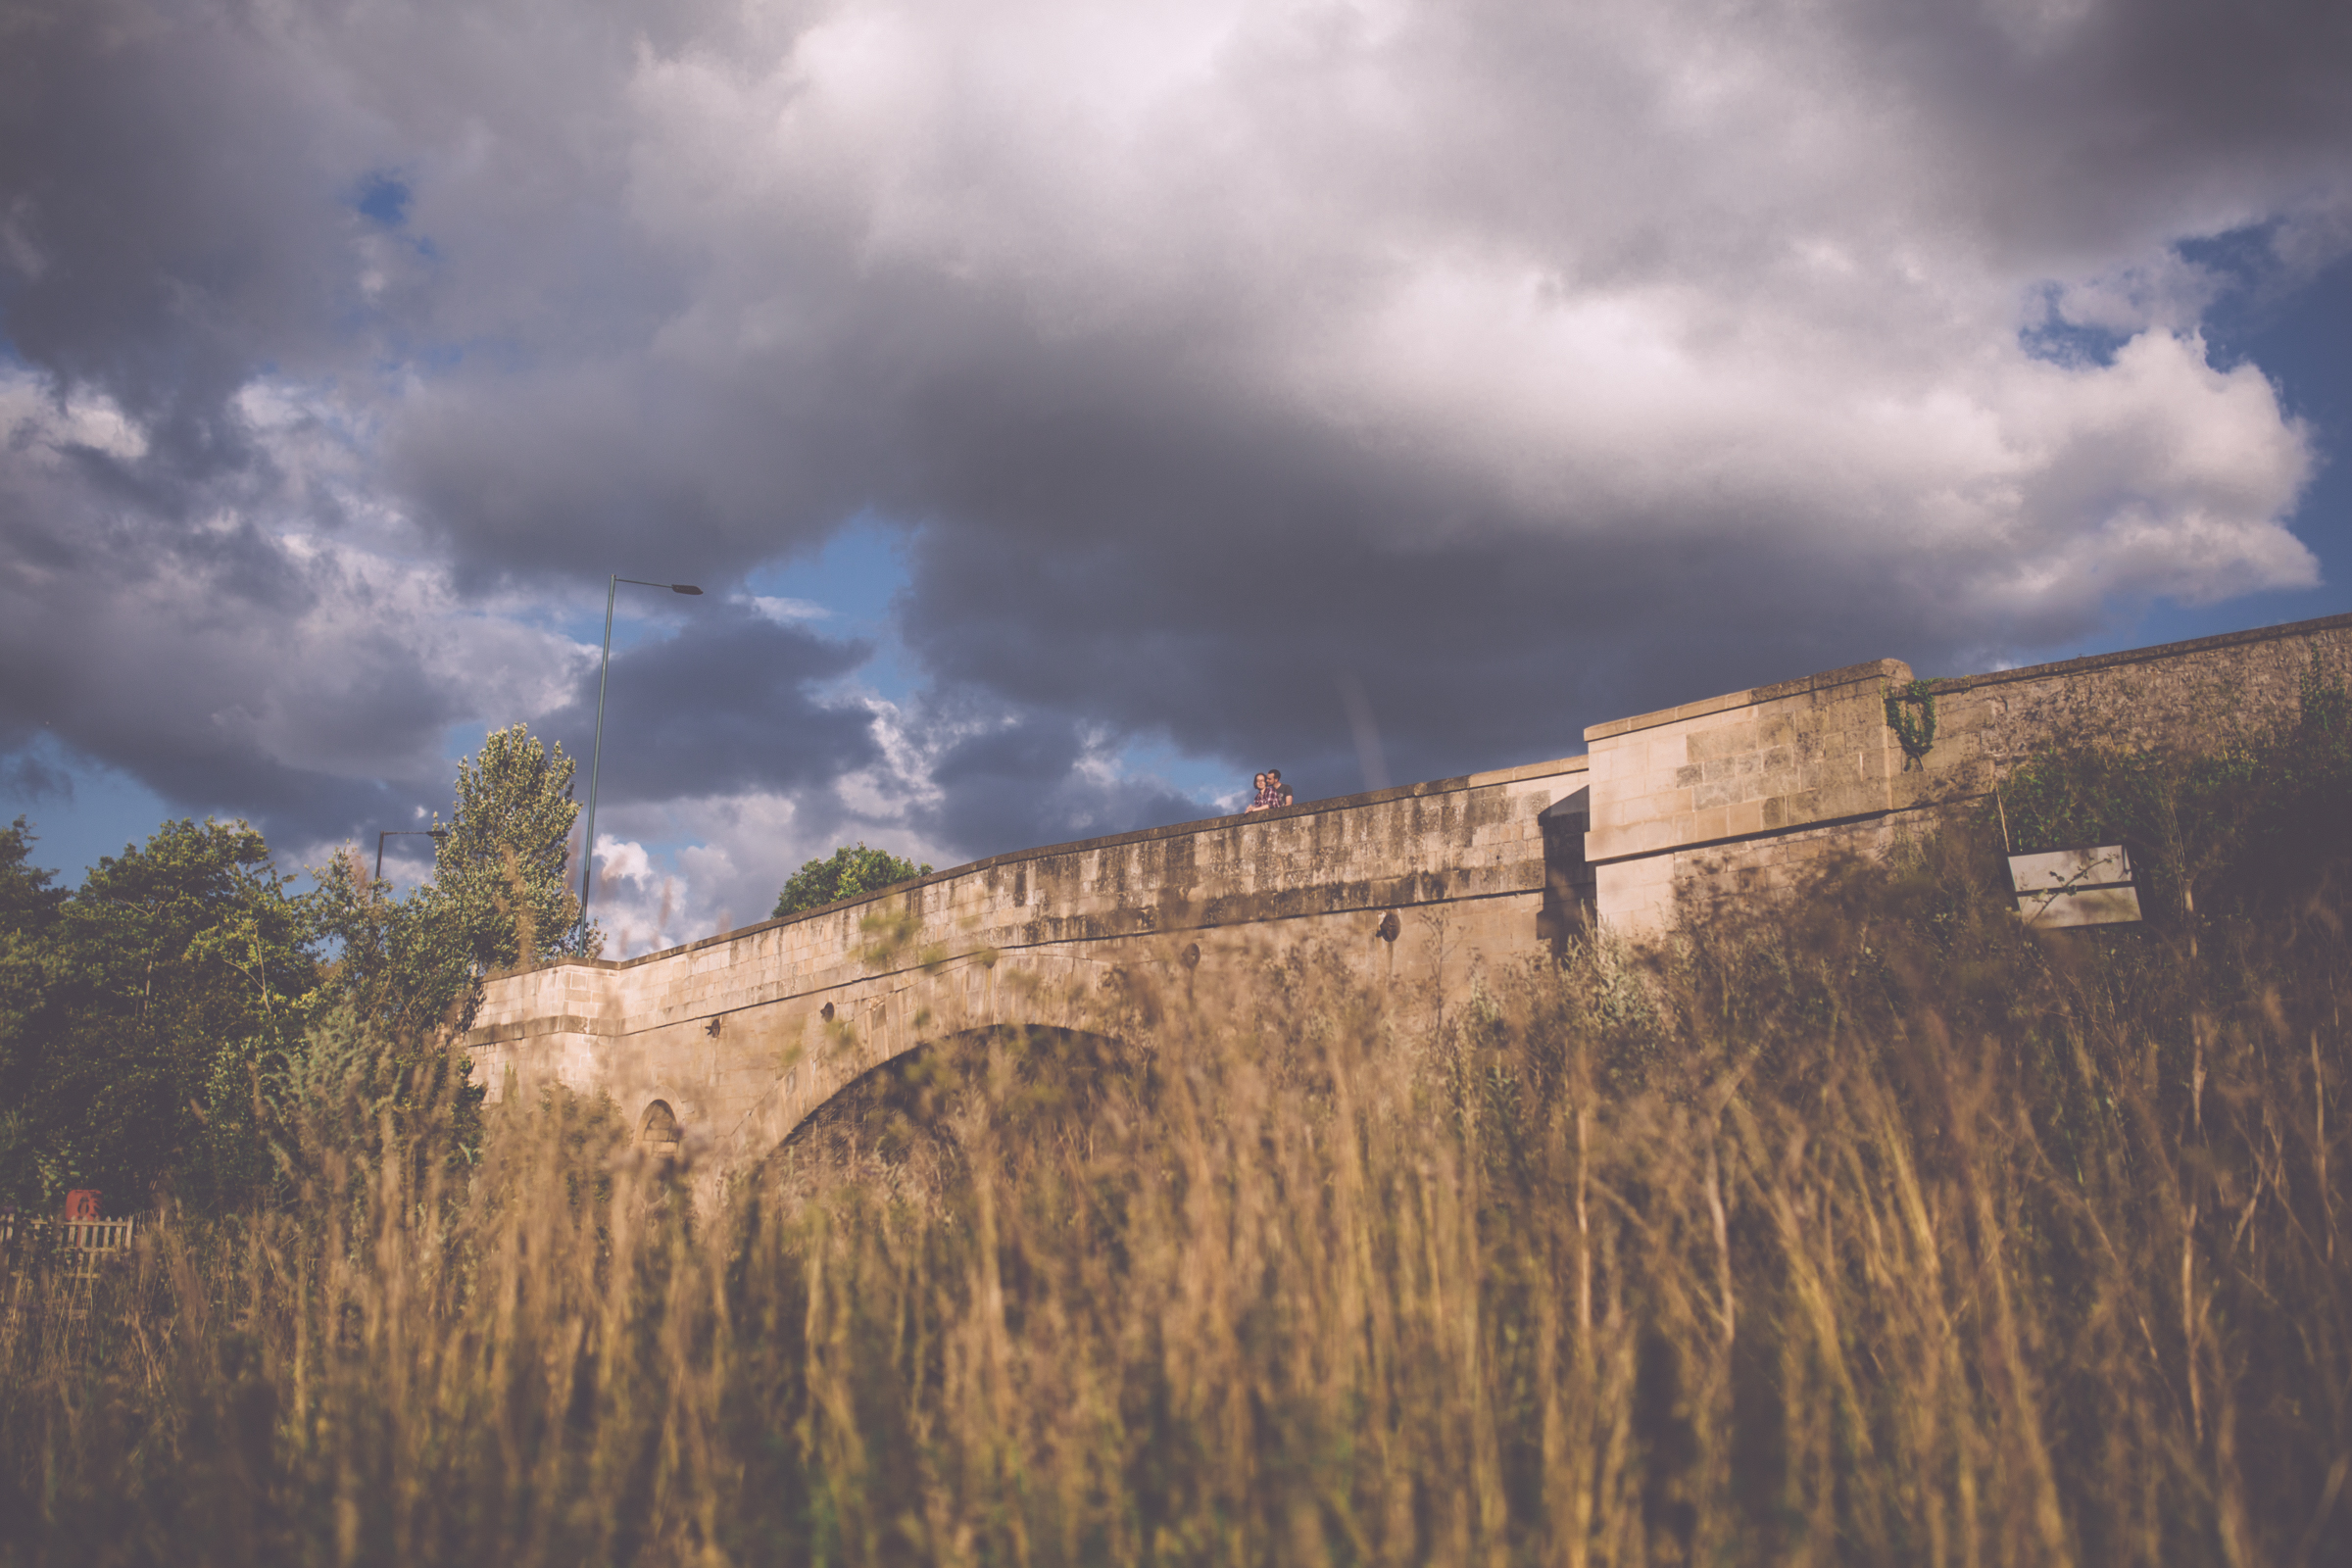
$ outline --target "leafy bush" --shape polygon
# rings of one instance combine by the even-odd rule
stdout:
[[[2217,752],[2062,748],[2035,757],[2003,783],[2000,806],[2017,854],[2122,842],[2131,852],[2145,910],[2159,922],[2179,924],[2190,911],[2285,907],[2352,871],[2352,702],[2341,683],[2323,679],[2315,668],[2304,677],[2298,718],[2274,737]]]
[[[860,841],[855,848],[839,847],[831,858],[807,861],[785,883],[770,918],[780,918],[872,892],[933,872],[930,864],[917,865],[879,850],[871,850]]]
[[[315,891],[293,894],[260,834],[242,822],[167,822],[146,843],[106,858],[69,895],[29,863],[32,835],[23,819],[0,833],[0,1210],[52,1211],[68,1188],[97,1187],[116,1215],[145,1209],[167,1193],[179,1204],[217,1213],[286,1197],[294,1120],[322,1082],[344,1080],[364,1056],[372,1109],[348,1121],[352,1137],[372,1145],[386,1116],[398,1128],[444,1100],[463,1125],[481,1091],[463,1087],[466,1069],[452,1043],[470,1023],[485,973],[561,955],[595,953],[600,939],[564,884],[572,763],[516,726],[488,733],[481,754],[461,763],[453,821],[438,841],[434,880],[398,899],[348,851],[318,872]]]
[[[43,888],[17,898],[8,938],[12,1004],[0,1021],[0,1093],[15,1114],[14,1136],[0,1152],[0,1205],[50,1207],[68,1186],[99,1187],[118,1213],[143,1204],[160,1182],[205,1204],[247,1202],[270,1175],[269,1105],[322,1001],[308,907],[272,864],[261,836],[243,823],[166,822],[146,843],[101,859],[80,888],[59,900],[44,889],[48,874],[24,870],[24,829],[13,829],[14,879]]]

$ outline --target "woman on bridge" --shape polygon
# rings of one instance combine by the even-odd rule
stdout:
[[[1255,792],[1252,801],[1246,808],[1248,813],[1295,804],[1293,794],[1283,785],[1279,769],[1271,769],[1254,774],[1253,784]]]

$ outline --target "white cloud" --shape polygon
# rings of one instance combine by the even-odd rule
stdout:
[[[147,434],[104,392],[82,390],[60,399],[46,379],[18,368],[0,367],[0,449],[19,462],[30,460],[52,467],[74,448],[84,448],[121,461],[134,462],[147,452]]]
[[[597,837],[597,878],[625,880],[642,888],[652,884],[655,874],[646,851],[641,844],[619,841],[608,834]]]
[[[2100,275],[2069,281],[2054,289],[2050,303],[2052,315],[2067,323],[2132,337],[2155,328],[2170,333],[2194,333],[2205,313],[2228,286],[2225,278],[2169,251],[2150,260],[2124,265]]]
[[[681,903],[690,891],[676,876],[660,873],[643,845],[601,833],[597,840],[597,874],[591,894],[590,916],[607,933],[606,957],[622,958],[671,946],[690,938],[680,934]]]
[[[940,852],[901,810],[884,804],[874,811],[847,811],[825,800],[805,801],[781,792],[746,792],[625,808],[612,813],[648,841],[660,839],[666,849],[600,833],[599,883],[593,912],[608,935],[607,956],[631,956],[767,918],[785,880],[807,860],[826,857],[841,843],[865,841],[918,862],[949,863],[959,858]]]
[[[793,598],[769,596],[753,596],[748,600],[762,615],[783,624],[828,618],[833,613],[830,610],[814,602]]]

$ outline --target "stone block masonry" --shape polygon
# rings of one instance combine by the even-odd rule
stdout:
[[[2352,614],[1937,682],[1934,743],[1922,759],[1908,759],[1884,713],[1885,692],[1914,680],[1910,665],[1883,660],[1591,727],[1586,731],[1594,813],[1587,844],[1601,920],[1627,932],[1655,931],[1723,904],[1785,886],[1833,854],[1882,852],[1896,835],[1941,809],[1984,799],[2006,771],[2044,748],[2076,744],[2206,752],[2268,734],[2294,718],[2306,674],[2352,683]]]
[[[1548,830],[1543,813],[1583,787],[1586,762],[1578,758],[996,857],[848,902],[625,961],[565,961],[493,980],[466,1047],[495,1098],[549,1080],[612,1096],[634,1122],[662,1103],[684,1145],[713,1173],[761,1159],[808,1112],[856,1077],[924,1043],[998,1025],[1081,1026],[1085,1009],[1071,1003],[1121,969],[1151,968],[1193,985],[1248,986],[1270,951],[1319,943],[1406,1005],[1444,1006],[1486,968],[1541,952],[1539,926],[1564,890],[1581,888],[1581,837]],[[876,951],[879,926],[895,927],[889,954]]]
[[[1684,892],[1677,870],[1693,852],[1734,842],[1793,840],[1809,828],[1870,820],[1892,808],[1891,771],[1901,758],[1884,718],[1883,693],[1888,683],[1909,681],[1908,667],[1890,659],[1798,679],[1588,728],[1593,817],[1586,842],[1586,859],[1594,869],[1598,913],[1605,922],[1628,929],[1654,929],[1671,921]]]
[[[1639,936],[1794,885],[1828,855],[1877,852],[1940,810],[1982,800],[2008,768],[2055,743],[2208,749],[2266,733],[2293,717],[2306,672],[2352,683],[2352,615],[1940,682],[1934,746],[1914,764],[1886,721],[1885,692],[1914,678],[1904,662],[1884,659],[1592,726],[1588,756],[995,857],[839,905],[621,962],[561,962],[492,980],[467,1048],[493,1097],[552,1081],[614,1097],[626,1115],[696,1154],[707,1180],[763,1158],[809,1111],[858,1076],[923,1044],[1001,1025],[1082,1027],[1084,1010],[1069,1002],[1123,969],[1150,968],[1190,985],[1249,986],[1268,952],[1306,942],[1335,953],[1403,1008],[1450,1006],[1497,966],[1531,960],[1592,922]],[[898,940],[880,952],[875,925],[894,926]]]

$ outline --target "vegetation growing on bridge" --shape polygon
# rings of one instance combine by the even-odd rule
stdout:
[[[555,1098],[495,1112],[474,1145],[446,1084],[406,1077],[430,1113],[387,1121],[356,1034],[293,1126],[300,1200],[234,1221],[162,1226],[130,1274],[74,1298],[22,1274],[0,1332],[0,1558],[13,1562],[2035,1562],[2322,1560],[2352,1535],[2352,1234],[2346,1234],[2344,883],[2314,873],[2298,897],[2201,916],[2198,945],[2162,926],[2033,938],[2016,925],[1991,833],[1830,877],[1779,917],[1700,932],[1649,953],[1579,943],[1563,964],[1494,976],[1475,1006],[1355,988],[1311,954],[1270,955],[1249,995],[1190,995],[1180,963],[1097,992],[1094,1030],[940,1054],[861,1117],[840,1118],[718,1213],[687,1214],[684,1170],[635,1152],[611,1107]]]
[[[2159,921],[2183,930],[2192,911],[2243,913],[2304,905],[2352,856],[2352,693],[2314,667],[2303,675],[2297,717],[2275,733],[2205,752],[2068,746],[2035,757],[2002,784],[1997,822],[2019,854],[2116,843],[2129,846],[2146,908]]]

